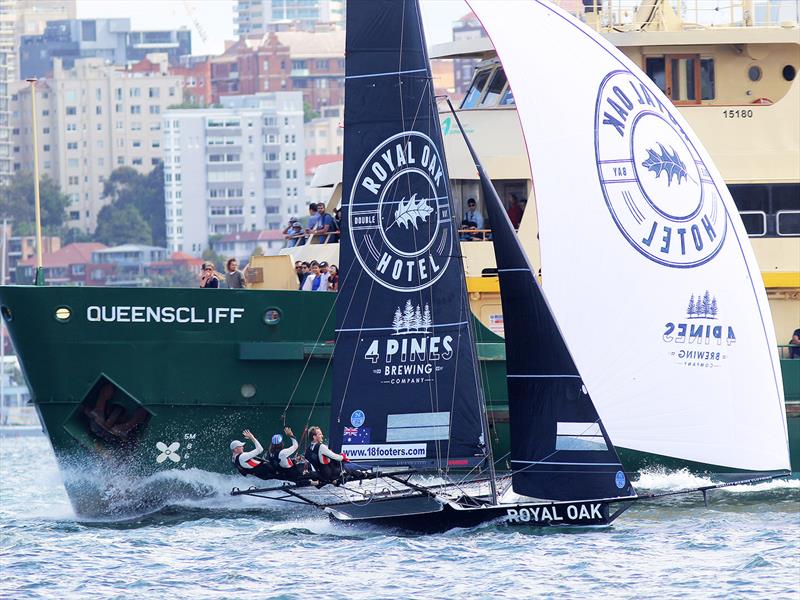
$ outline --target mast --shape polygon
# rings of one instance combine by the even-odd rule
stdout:
[[[456,255],[458,242],[440,128],[417,0],[368,0],[349,4],[347,18],[342,214],[343,220],[339,262],[341,277],[337,301],[337,327],[330,428],[331,446],[342,448],[354,462],[376,466],[406,466],[421,470],[471,469],[486,461],[487,419],[481,393],[462,264]]]

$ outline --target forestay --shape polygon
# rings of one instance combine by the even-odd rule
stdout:
[[[468,0],[496,47],[513,90],[532,167],[540,232],[543,279],[547,295],[579,369],[616,446],[727,468],[761,471],[789,469],[785,412],[773,328],[761,276],[736,208],[715,166],[684,119],[649,78],[607,41],[549,3],[538,1]]]
[[[416,2],[391,0],[349,1],[347,14],[345,127],[343,177],[343,218],[345,233],[340,249],[341,284],[337,304],[337,336],[335,352],[330,436],[333,447],[340,446],[358,463],[446,467],[474,465],[485,457],[481,393],[469,323],[470,315],[451,206],[449,183],[421,23]]]

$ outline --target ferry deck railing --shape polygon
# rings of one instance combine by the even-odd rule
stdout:
[[[800,20],[800,4],[795,0],[717,0],[713,2],[706,0],[668,0],[676,15],[681,19],[683,28],[706,27],[730,27],[781,26],[786,23],[797,24]],[[598,31],[609,31],[646,25],[646,21],[641,21],[642,8],[653,7],[653,17],[659,0],[553,0],[562,8]]]

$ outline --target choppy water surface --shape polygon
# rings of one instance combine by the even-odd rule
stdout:
[[[242,593],[254,598],[387,598],[588,596],[619,597],[739,597],[800,598],[800,483],[798,479],[713,492],[708,510],[699,496],[639,505],[626,512],[611,528],[596,530],[528,530],[494,525],[430,536],[408,535],[378,528],[337,526],[311,510],[227,495],[243,479],[199,472],[181,472],[181,483],[216,489],[219,496],[165,507],[156,513],[123,523],[85,523],[74,517],[48,443],[44,437],[0,439],[0,597],[178,597],[213,598]],[[685,473],[645,473],[637,487],[641,491],[701,485],[706,481]]]

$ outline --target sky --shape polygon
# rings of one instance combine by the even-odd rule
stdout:
[[[78,18],[130,18],[134,30],[175,29],[184,26],[191,29],[193,54],[220,54],[224,47],[224,40],[233,38],[233,14],[234,0],[113,0],[77,0]],[[450,41],[452,37],[452,23],[470,11],[463,0],[420,0],[428,43],[435,44]]]

